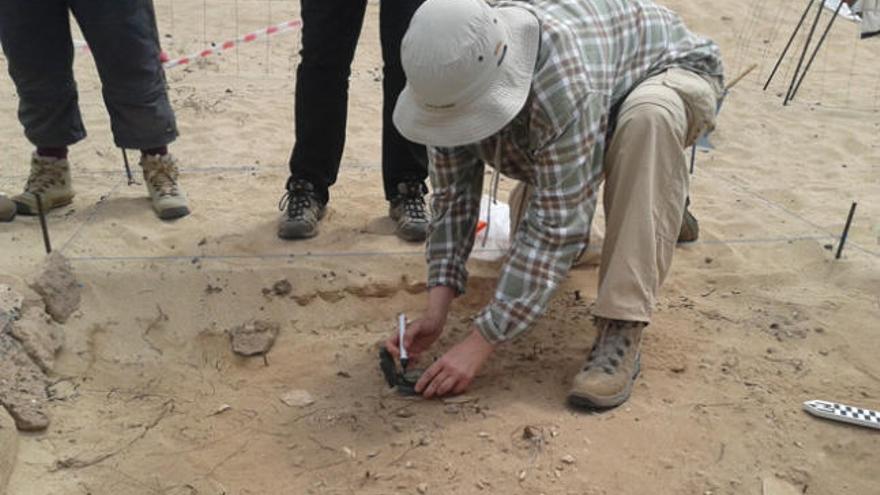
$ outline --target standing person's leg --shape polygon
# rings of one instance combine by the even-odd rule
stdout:
[[[383,70],[383,145],[382,157],[383,181],[386,199],[391,202],[390,216],[398,222],[397,234],[404,240],[420,242],[425,240],[429,223],[429,218],[423,197],[428,192],[425,183],[427,176],[427,157],[425,147],[406,140],[393,124],[392,115],[398,98],[406,83],[400,55],[402,41],[413,15],[424,0],[382,0],[380,8],[380,30],[384,65]]]
[[[685,149],[714,118],[714,110],[706,111],[684,102],[682,90],[693,92],[686,99],[714,100],[715,92],[708,83],[697,75],[674,69],[644,82],[629,95],[620,110],[616,131],[606,151],[604,201],[606,216],[606,235],[603,249],[598,296],[593,311],[600,333],[584,370],[576,377],[570,399],[578,404],[596,407],[617,406],[628,398],[639,369],[639,347],[643,329],[650,322],[657,293],[668,272],[679,233],[688,189],[688,162]],[[683,89],[680,77],[688,79]]]
[[[324,208],[329,199],[329,187],[336,182],[345,141],[348,105],[348,91],[351,68],[366,9],[367,0],[301,0],[301,17],[303,21],[301,60],[297,70],[295,102],[295,142],[290,161],[291,176],[287,183],[287,191],[280,204],[284,213],[279,224],[278,236],[285,239],[309,238],[317,235],[317,226],[324,213]]]
[[[64,0],[48,0],[41,2],[26,0],[3,0],[0,4],[0,41],[7,59],[8,69],[19,96],[19,118],[28,139],[37,149],[32,158],[30,176],[23,193],[13,198],[19,214],[37,214],[36,194],[40,194],[46,210],[70,204],[74,196],[70,181],[70,167],[66,159],[68,146],[81,140],[87,135],[79,112],[77,90],[72,71],[73,51],[67,5]]]
[[[166,148],[178,135],[175,118],[167,93],[165,76],[160,57],[161,49],[151,0],[69,0],[73,12],[90,47],[101,79],[104,100],[109,113],[115,142],[120,148],[142,150],[141,164],[148,192],[157,215],[163,219],[178,218],[189,214],[187,199],[178,183],[178,167]]]

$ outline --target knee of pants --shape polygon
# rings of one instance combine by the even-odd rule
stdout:
[[[619,118],[618,129],[625,132],[632,138],[668,135],[674,136],[675,140],[684,148],[686,139],[686,127],[687,119],[683,104],[669,101],[658,100],[642,101],[627,101],[627,107],[622,110]]]

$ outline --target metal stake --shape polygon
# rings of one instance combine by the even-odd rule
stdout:
[[[766,91],[776,74],[780,66],[804,22],[815,0],[811,0],[803,13],[801,18],[786,45],[769,77],[763,88]]]
[[[812,25],[806,41],[801,55],[784,101],[784,106],[789,104],[793,90],[800,73],[802,67],[817,27],[824,7],[823,2],[820,2],[818,8],[816,17]]]
[[[119,148],[121,149],[124,162],[124,165],[128,181],[128,185],[130,186],[134,184],[134,182],[126,150],[123,148]]]
[[[857,202],[853,202],[851,207],[845,227],[841,237],[835,259],[840,259],[846,242],[853,218],[857,207]]]
[[[39,219],[43,237],[45,250],[47,255],[51,253],[52,249],[48,230],[47,223],[45,216],[41,194],[35,194],[37,205]]]
[[[790,97],[789,101],[793,100],[818,54],[833,26],[844,3],[842,0],[836,9],[823,34],[817,44],[807,64]]]
[[[691,159],[690,168],[690,174],[693,175],[695,168],[696,155],[697,147],[696,142],[692,147]]]

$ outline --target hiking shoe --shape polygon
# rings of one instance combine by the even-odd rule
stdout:
[[[32,157],[30,174],[26,184],[24,192],[12,198],[16,205],[18,213],[25,215],[38,215],[38,210],[36,195],[40,195],[44,212],[70,204],[75,196],[71,183],[70,166],[68,160],[50,157],[43,157],[34,153]]]
[[[326,208],[317,195],[313,184],[303,179],[294,180],[291,176],[286,186],[287,191],[282,197],[279,203],[279,208],[283,213],[279,223],[278,232],[278,237],[289,240],[312,238],[318,234],[318,224],[325,214]]]
[[[678,238],[678,243],[684,243],[695,242],[699,237],[699,225],[697,220],[691,213],[687,207],[684,212],[682,226]]]
[[[143,155],[140,161],[146,186],[152,202],[152,206],[160,219],[169,220],[187,216],[190,212],[186,196],[178,183],[179,171],[174,158],[169,154],[164,155]]]
[[[570,403],[575,406],[590,408],[608,408],[615,407],[625,402],[630,396],[634,382],[640,371],[640,357],[639,348],[642,334],[646,324],[639,322],[634,322],[597,318],[596,323],[599,333],[583,369],[575,376],[573,385],[568,398]]]
[[[4,195],[0,194],[0,222],[8,222],[13,220],[16,214],[16,210],[17,208],[14,202]]]
[[[424,197],[428,190],[421,181],[404,182],[398,185],[398,195],[390,201],[389,216],[397,222],[396,235],[407,242],[424,242],[427,236],[430,220]]]

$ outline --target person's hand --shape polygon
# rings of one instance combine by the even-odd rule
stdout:
[[[466,391],[479,371],[494,351],[494,346],[485,339],[477,329],[473,329],[467,338],[452,348],[431,366],[425,372],[416,385],[415,391],[427,399],[449,395],[457,395]]]
[[[409,358],[414,361],[423,353],[429,349],[440,336],[443,331],[444,323],[436,318],[426,317],[408,323],[404,338],[404,345]],[[400,358],[400,352],[399,331],[395,330],[393,334],[386,342],[386,349],[396,358]]]

